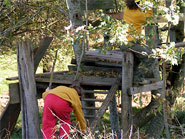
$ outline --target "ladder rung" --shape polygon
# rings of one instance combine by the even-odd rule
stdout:
[[[105,100],[103,99],[95,99],[87,98],[83,98],[80,100],[87,101],[94,101],[103,102]]]
[[[95,118],[95,115],[84,115],[86,119],[87,118]],[[75,115],[70,115],[70,117],[75,117]]]
[[[95,110],[99,110],[101,108],[97,107],[82,107],[82,109],[88,109]]]
[[[84,90],[84,93],[91,93],[104,94],[108,94],[110,92],[108,91],[100,91],[88,90]]]

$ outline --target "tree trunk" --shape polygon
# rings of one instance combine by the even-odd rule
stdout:
[[[72,30],[76,29],[78,27],[83,25],[83,23],[81,13],[80,0],[66,0],[67,7],[69,11],[70,25]],[[78,39],[74,40],[73,44],[73,48],[76,60],[77,61],[77,65],[79,65],[81,55],[82,51],[82,44],[84,43],[81,43],[85,40],[81,40],[79,37]]]
[[[19,81],[21,96],[21,101],[22,121],[22,138],[26,139],[30,139],[32,138],[37,139],[41,138],[40,124],[39,119],[39,112],[37,100],[36,95],[36,85],[34,75],[34,68],[33,55],[32,51],[33,47],[31,42],[21,42],[17,44],[17,51],[18,69]]]
[[[152,139],[150,138],[159,139],[160,137],[161,131],[163,131],[164,127],[164,121],[163,114],[158,113],[157,116],[156,116],[152,119],[151,123],[147,129],[146,135],[147,133],[147,138]]]

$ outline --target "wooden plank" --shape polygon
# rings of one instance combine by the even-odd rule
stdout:
[[[35,74],[35,78],[36,76],[37,78],[40,77],[49,77],[51,73],[52,72],[44,72],[46,73],[41,73]],[[62,75],[69,72],[70,71],[58,71],[53,73],[56,74],[60,75],[61,74]],[[18,76],[14,77],[10,77],[5,79],[7,80],[11,80],[9,81],[18,80]]]
[[[114,96],[116,92],[119,87],[120,81],[121,80],[120,77],[120,75],[114,82],[110,90],[110,92],[106,97],[102,105],[96,115],[94,120],[92,122],[90,126],[91,131],[94,133],[96,126],[100,120],[100,119],[103,115],[108,107],[110,102]]]
[[[132,53],[124,51],[123,54],[122,71],[122,85],[121,102],[121,117],[123,133],[123,137],[126,139],[130,138],[129,137],[130,132],[132,123],[132,112],[131,107],[132,109],[132,103],[131,96],[128,95],[128,92],[127,92],[130,87],[132,87],[133,73],[133,62],[134,58]]]
[[[87,51],[85,55],[86,58],[91,59],[95,59],[103,61],[107,60],[108,61],[120,62],[121,64],[122,60],[122,55],[121,51],[108,51],[105,53],[101,53],[98,51]]]
[[[3,139],[8,138],[6,139],[10,138],[11,133],[12,134],[14,127],[15,126],[21,110],[20,103],[12,104],[9,102],[6,106],[6,107],[2,114],[1,113],[0,122],[0,138]]]
[[[95,62],[95,65],[100,66],[114,67],[121,68],[121,64],[115,63],[101,62]]]
[[[103,67],[91,66],[81,65],[81,67],[80,67],[82,71],[83,72],[92,71],[96,71],[96,72],[98,71],[101,72],[99,71],[104,72],[112,72],[121,73],[121,68],[115,68]],[[77,69],[77,67],[73,65],[69,65],[68,67],[69,71],[76,71]]]
[[[117,79],[115,78],[109,78],[98,76],[97,77],[93,76],[83,76],[82,74],[81,79],[81,85],[85,85],[98,86],[110,86],[112,85],[112,81],[113,82]],[[71,84],[74,78],[74,75],[62,75],[59,77],[58,78],[55,74],[53,78],[53,83],[56,83],[65,84],[63,85],[67,84]],[[47,82],[47,83],[49,82],[49,78],[36,78],[36,80],[35,78],[36,82]]]
[[[36,95],[36,85],[34,75],[34,69],[33,56],[33,52],[32,54],[33,47],[31,42],[25,41],[27,42],[21,42],[17,43],[17,55],[18,67],[19,83],[21,95],[21,101],[22,121],[22,138],[40,138],[42,137],[41,134],[40,126],[39,117],[38,118],[39,112],[38,105]]]
[[[104,9],[113,9],[114,7],[114,1],[112,0],[87,0],[87,9],[89,10]],[[85,7],[86,4],[86,0],[82,0],[80,1],[81,3],[81,9],[84,10],[86,9],[86,5]]]
[[[122,62],[120,57],[122,56],[118,57],[116,57],[109,55],[86,55],[86,59],[94,59],[100,61],[114,62],[121,63]]]
[[[54,37],[47,37],[43,38],[40,42],[38,49],[35,54],[34,57],[34,71],[36,72],[38,66],[41,60],[45,53],[51,42],[53,38]]]
[[[20,103],[20,96],[19,83],[11,83],[13,84],[9,84],[9,89],[10,103],[13,104]]]
[[[143,92],[147,92],[148,91],[161,89],[163,85],[163,81],[159,81],[151,84],[144,85],[139,87],[131,87],[129,93],[129,95],[132,95]]]

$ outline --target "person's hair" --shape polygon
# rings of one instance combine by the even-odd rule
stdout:
[[[130,9],[138,9],[138,7],[135,2],[135,0],[125,0],[126,6]]]
[[[74,81],[73,81],[71,85],[70,86],[70,87],[75,89],[79,95],[80,97],[82,93],[82,87],[81,89],[80,82],[76,80]]]

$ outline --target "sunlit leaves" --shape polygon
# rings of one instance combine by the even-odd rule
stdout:
[[[102,35],[106,35],[109,36],[109,41],[111,45],[115,45],[118,46],[123,44],[127,44],[128,42],[127,38],[128,34],[127,35],[128,30],[128,26],[125,22],[116,20],[112,18],[110,17],[112,16],[106,15],[103,13],[101,15],[101,23],[96,29],[100,30],[100,31]]]
[[[153,49],[152,52],[153,50],[153,55],[154,57],[158,57],[160,58],[164,61],[169,63],[173,65],[178,65],[178,61],[182,60],[181,59],[182,54],[184,53],[184,49],[183,48],[179,49],[181,48],[176,48],[175,46],[175,42],[171,42],[170,45],[163,44],[160,48]]]
[[[171,22],[173,25],[177,25],[179,22],[179,6],[176,5],[172,5],[168,8],[164,6],[159,6],[158,9],[160,15],[161,13],[163,18],[164,16],[164,18],[167,22]]]

